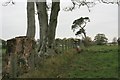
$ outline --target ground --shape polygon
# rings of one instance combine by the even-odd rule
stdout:
[[[64,78],[68,77],[66,78],[118,78],[118,46],[114,46],[115,45],[111,46],[93,46],[85,48],[84,48],[83,52],[79,53],[77,53],[74,49],[66,51],[65,53],[56,55],[56,56],[48,58],[44,60],[43,61],[37,70],[33,71],[22,76],[20,77],[33,77],[31,78],[37,77],[54,78],[59,77]]]

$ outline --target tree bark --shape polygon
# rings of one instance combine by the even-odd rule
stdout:
[[[12,38],[14,39],[7,40],[7,46],[6,53],[4,59],[6,56],[6,60],[4,61],[2,62],[4,62],[3,67],[3,72],[1,73],[5,74],[2,76],[6,77],[9,76],[11,78],[15,78],[21,75],[22,75],[27,72],[32,70],[32,72],[35,68],[35,63],[34,56],[36,55],[35,50],[35,44],[36,44],[34,39],[26,37],[27,36],[19,36],[21,37]]]
[[[48,34],[48,46],[49,48],[53,48],[54,46],[55,36],[56,32],[57,20],[58,14],[60,10],[60,1],[58,0],[57,1],[56,3],[54,0],[52,0],[52,7],[51,12],[49,25]]]
[[[29,38],[34,38],[35,36],[35,11],[34,2],[27,2],[27,32],[26,36],[31,37]]]
[[[38,13],[38,17],[40,28],[40,40],[39,47],[38,51],[40,55],[43,54],[48,53],[46,54],[53,53],[54,53],[52,49],[53,49],[55,36],[56,31],[57,21],[58,13],[60,9],[60,4],[59,0],[57,0],[57,2],[53,0],[52,1],[52,6],[50,18],[49,25],[48,24],[48,16],[47,11],[46,7],[47,9],[46,0],[45,0],[41,2],[36,2],[37,9]]]
[[[40,41],[39,45],[40,43],[39,47],[38,52],[40,52],[41,55],[42,53],[46,52],[47,38],[48,22],[48,16],[46,8],[46,0],[43,1],[45,2],[36,2],[38,14],[39,23],[40,27]]]

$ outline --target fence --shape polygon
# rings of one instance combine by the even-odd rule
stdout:
[[[36,65],[38,64],[37,62],[38,58],[37,60],[38,57],[36,57],[37,55],[35,48],[36,47],[35,44],[36,44],[35,40],[24,36],[22,37],[18,37],[8,40],[7,41],[7,48],[6,53],[7,54],[3,55],[3,67],[2,71],[3,69],[2,74],[3,78],[6,77],[11,78],[15,78],[21,75],[23,75],[23,74],[35,69]],[[80,45],[80,40],[69,39],[65,39],[61,40],[60,39],[56,39],[55,42],[55,49],[59,50],[62,53],[76,47],[76,45]]]
[[[71,39],[56,39],[55,42],[55,46],[62,52],[67,51],[71,49],[76,48],[77,45],[81,46],[80,45],[82,44],[80,39],[73,39],[69,38]]]

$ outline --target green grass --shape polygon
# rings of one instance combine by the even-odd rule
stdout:
[[[54,77],[73,78],[118,78],[118,47],[116,46],[91,46],[93,47],[88,47],[84,49],[84,51],[79,54],[77,54],[75,50],[71,50],[62,54],[59,54],[55,56],[44,60],[41,64],[38,70],[34,71],[33,71],[22,76],[23,77],[45,77],[50,78],[48,77],[56,78]]]
[[[69,65],[72,66],[68,69],[70,70],[65,73],[61,75],[63,75],[63,77],[74,77],[89,78],[117,78],[118,76],[118,57],[117,46],[95,46],[85,49],[85,51],[77,56],[76,57],[73,61],[73,63]]]

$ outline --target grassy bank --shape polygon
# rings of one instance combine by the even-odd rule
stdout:
[[[67,73],[62,74],[64,78],[65,77],[74,77],[89,78],[114,78],[118,77],[118,55],[117,46],[94,46],[89,48],[88,48],[82,53],[77,56],[76,57],[73,61],[72,65],[71,63],[70,66],[69,71],[65,72]]]
[[[31,78],[38,77],[52,78],[59,77],[76,78],[117,78],[118,76],[118,47],[116,46],[93,46],[91,47],[85,48],[84,51],[79,54],[74,50],[71,50],[62,54],[59,54],[53,57],[45,59],[41,64],[38,70],[33,71],[22,76],[23,77],[33,77]]]

